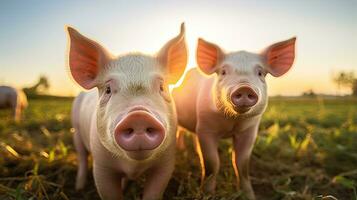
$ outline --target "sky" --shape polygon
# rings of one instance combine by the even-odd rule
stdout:
[[[196,67],[195,54],[197,38],[201,37],[220,46],[223,50],[230,51],[243,50],[257,52],[274,43],[296,36],[297,40],[295,64],[287,74],[278,78],[268,76],[269,95],[298,95],[312,88],[316,93],[337,94],[345,94],[348,90],[337,91],[337,87],[332,81],[333,75],[342,70],[357,70],[357,1],[353,0],[340,1],[324,0],[288,1],[284,0],[274,1],[229,1],[225,0],[215,1],[154,1],[42,1],[38,0],[28,1],[0,1],[0,84],[12,85],[19,88],[33,85],[41,74],[48,76],[51,86],[49,93],[55,95],[75,95],[82,89],[71,80],[67,64],[67,36],[65,32],[65,25],[71,25],[85,35],[99,42],[115,55],[131,52],[139,52],[154,54],[170,39],[178,34],[181,22],[185,22],[187,40],[189,47],[189,61],[188,68]]]

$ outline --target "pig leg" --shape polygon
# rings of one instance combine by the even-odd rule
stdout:
[[[11,103],[11,108],[13,113],[13,117],[15,122],[19,122],[20,121],[21,109],[20,105],[18,103],[18,99],[16,99],[16,97],[12,99],[10,105]]]
[[[161,165],[156,167],[151,170],[150,171],[145,183],[143,196],[143,200],[153,200],[162,199],[163,194],[171,177],[172,173],[174,170],[175,163],[174,159],[170,158],[170,160],[164,161],[166,163],[161,163]]]
[[[93,165],[93,173],[96,186],[97,189],[100,197],[104,200],[119,200],[123,199],[121,186],[122,178],[123,177],[118,174],[118,171],[115,171],[106,167],[103,167],[95,163]]]
[[[123,177],[121,181],[122,191],[124,192],[127,188],[129,184],[129,180],[127,178]]]
[[[78,132],[77,131],[78,129],[74,129],[76,130],[73,136],[74,145],[77,153],[78,164],[78,168],[76,180],[76,190],[80,190],[83,189],[86,183],[87,176],[88,162],[88,153],[82,141]]]
[[[19,122],[21,118],[21,109],[18,105],[15,109],[15,113],[14,111],[15,115],[14,113],[14,118],[16,122]]]
[[[186,149],[185,148],[185,142],[184,138],[185,140],[184,136],[185,132],[184,132],[185,130],[181,128],[178,128],[178,130],[176,134],[176,141],[177,141],[176,143],[177,149],[182,150]]]
[[[238,189],[241,185],[242,190],[244,191],[248,198],[249,199],[255,199],[254,191],[253,191],[251,183],[249,176],[249,162],[252,151],[255,141],[257,134],[257,130],[258,126],[250,128],[247,131],[241,134],[238,134],[233,137],[233,140],[234,150],[232,154],[232,161],[237,179],[237,183]]]
[[[199,154],[201,163],[202,175],[202,184],[203,190],[207,192],[213,193],[215,192],[216,184],[216,178],[219,170],[220,164],[219,156],[218,151],[218,139],[216,135],[217,134],[207,133],[202,133],[201,131],[197,133],[199,143],[198,148],[200,148],[200,150]]]

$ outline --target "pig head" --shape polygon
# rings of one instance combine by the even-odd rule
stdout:
[[[274,44],[270,46],[260,53],[252,53],[244,51],[239,51],[226,53],[219,47],[202,39],[198,39],[197,56],[197,62],[202,72],[208,75],[215,73],[217,77],[215,85],[215,90],[217,106],[223,112],[227,115],[232,117],[243,116],[247,117],[262,114],[265,110],[267,103],[267,87],[265,78],[268,73],[276,77],[282,76],[290,69],[294,61],[295,53],[295,42],[296,38]]]

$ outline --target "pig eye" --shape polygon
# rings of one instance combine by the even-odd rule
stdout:
[[[265,76],[264,71],[263,73],[262,69],[258,69],[257,72],[259,77],[261,77]]]
[[[107,101],[108,102],[112,95],[112,89],[110,83],[111,82],[107,82],[103,88],[103,93],[102,91],[103,96],[102,94],[100,101],[100,106],[102,106],[106,105]]]
[[[105,93],[107,94],[111,94],[111,89],[109,85],[107,85],[105,89]]]
[[[170,94],[164,84],[164,81],[160,81],[159,88],[159,93],[164,99],[165,100],[168,102],[171,102],[170,95]]]
[[[164,88],[163,83],[160,83],[160,84],[159,88],[161,92],[164,92]]]
[[[226,75],[226,72],[223,68],[221,71],[221,75]]]

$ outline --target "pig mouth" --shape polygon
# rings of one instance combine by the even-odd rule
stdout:
[[[126,152],[128,156],[132,159],[137,160],[144,160],[150,157],[153,153],[151,150],[140,150],[136,151],[128,151]]]
[[[244,114],[248,112],[251,108],[250,106],[241,106],[239,107],[233,106],[235,111],[239,114]]]

